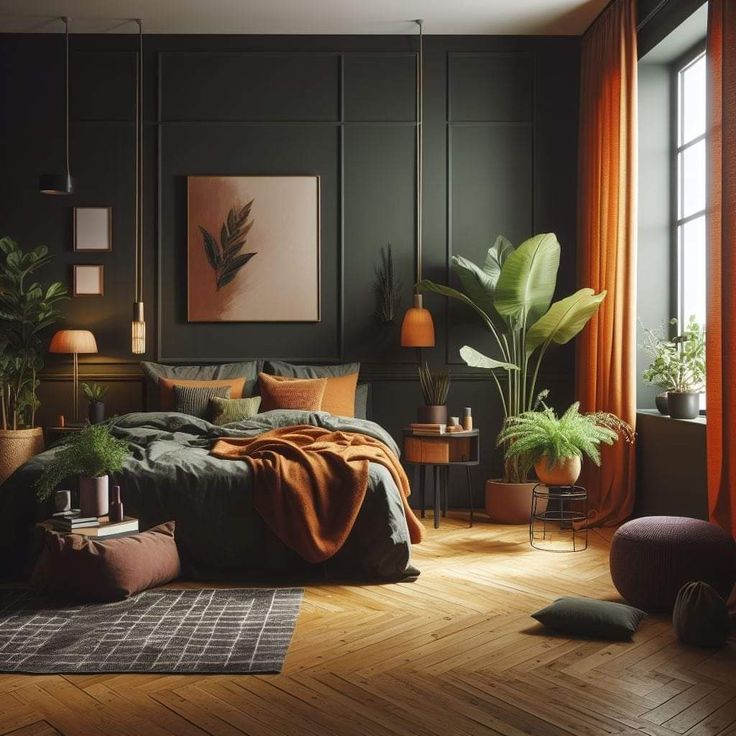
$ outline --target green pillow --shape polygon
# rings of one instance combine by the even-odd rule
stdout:
[[[210,400],[209,409],[212,423],[218,425],[222,425],[251,418],[258,413],[261,401],[260,396],[246,398],[232,399],[214,397]]]
[[[623,604],[586,598],[564,597],[531,615],[545,626],[558,632],[581,636],[595,637],[612,640],[629,640],[647,614],[639,609]]]

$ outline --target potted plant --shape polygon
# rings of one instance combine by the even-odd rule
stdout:
[[[43,449],[43,429],[36,426],[35,415],[39,404],[37,396],[38,373],[42,369],[46,330],[63,316],[60,309],[61,302],[68,298],[67,289],[57,281],[45,286],[34,280],[35,272],[47,265],[51,259],[45,246],[39,246],[25,254],[10,237],[0,238],[0,257],[4,260],[0,274],[0,406],[1,421],[0,438],[0,483],[4,482],[14,470]]]
[[[653,360],[643,375],[644,380],[666,389],[666,411],[662,411],[664,407],[660,401],[657,405],[659,411],[678,419],[691,419],[699,416],[700,406],[700,394],[705,386],[705,332],[692,316],[682,333],[670,340],[666,340],[661,333],[650,329],[645,330],[646,339],[643,347]],[[678,320],[672,319],[671,324],[676,325]]]
[[[109,387],[95,383],[82,383],[82,389],[85,397],[88,401],[88,416],[90,424],[96,424],[104,421],[105,415],[105,405],[103,401]]]
[[[426,280],[419,283],[418,288],[458,300],[477,314],[489,332],[498,357],[490,357],[469,346],[463,346],[459,353],[467,365],[488,370],[500,396],[504,418],[514,417],[535,408],[537,396],[537,382],[544,357],[551,346],[565,344],[575,337],[598,309],[606,293],[597,294],[587,287],[553,303],[560,257],[560,246],[554,234],[540,234],[515,247],[501,235],[488,251],[484,264],[480,266],[461,256],[452,256],[452,266],[461,281],[462,291]],[[505,459],[503,478],[486,482],[486,511],[494,520],[509,523],[522,523],[528,520],[533,484],[528,482],[528,468],[521,458],[513,455]],[[503,387],[497,371],[506,379]]]
[[[449,374],[445,371],[438,371],[434,372],[430,369],[428,364],[425,362],[419,366],[419,381],[425,405],[418,407],[418,421],[422,423],[447,424],[447,409],[446,402],[450,384]]]
[[[112,435],[109,427],[104,424],[93,424],[70,437],[47,465],[36,483],[37,494],[41,500],[49,498],[60,483],[71,476],[75,475],[79,476],[79,495],[80,511],[82,516],[105,516],[109,509],[109,475],[119,472],[130,451],[127,442]]]
[[[628,442],[633,441],[633,431],[628,424],[611,413],[605,412],[579,413],[579,401],[569,407],[559,419],[554,410],[546,405],[542,411],[530,411],[508,418],[498,438],[498,446],[505,446],[505,458],[517,461],[527,473],[533,466],[539,481],[551,486],[573,486],[580,474],[582,457],[586,456],[600,466],[600,443],[611,445],[621,436]]]

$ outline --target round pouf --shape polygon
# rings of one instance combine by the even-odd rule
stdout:
[[[685,517],[651,516],[633,520],[622,525],[613,537],[610,553],[610,571],[614,585],[625,600],[633,606],[652,612],[672,610],[679,590],[686,582],[699,581],[709,583],[724,599],[728,596],[736,580],[736,544],[730,535],[718,527],[705,521]]]

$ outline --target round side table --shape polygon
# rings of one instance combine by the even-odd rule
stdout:
[[[588,528],[577,529],[575,524],[588,517],[588,492],[583,486],[549,486],[538,484],[533,488],[529,530],[529,540],[532,547],[545,551],[558,552],[571,552],[584,551],[588,545]],[[552,547],[552,531],[558,532],[562,537],[566,536],[569,541],[569,548]]]

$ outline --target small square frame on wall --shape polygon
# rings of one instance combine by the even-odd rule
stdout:
[[[112,252],[112,207],[73,207],[73,246],[75,252]]]
[[[75,264],[73,267],[73,297],[94,296],[104,296],[104,266],[97,264]]]

